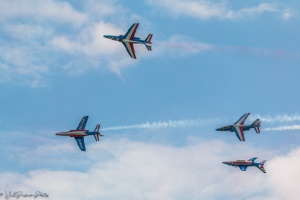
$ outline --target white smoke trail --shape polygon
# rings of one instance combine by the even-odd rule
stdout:
[[[200,126],[204,126],[211,125],[224,122],[224,119],[216,118],[212,118],[214,119],[191,119],[177,120],[173,120],[158,122],[147,122],[139,124],[128,125],[120,126],[116,126],[104,128],[101,130],[106,131],[126,130],[128,129],[147,129],[170,128],[185,127]],[[289,123],[291,122],[300,121],[300,115],[290,115],[284,114],[272,116],[262,116],[257,114],[249,117],[250,120],[253,121],[258,118],[259,119],[264,123]],[[294,125],[292,126],[282,126],[271,128],[267,128],[261,130],[268,131],[273,131],[296,130],[300,130],[300,125]]]
[[[204,119],[206,120],[200,119],[192,119],[186,120],[188,119],[182,120],[172,120],[161,122],[150,122],[152,123],[147,122],[140,124],[131,125],[119,126],[110,127],[102,129],[104,131],[120,130],[133,129],[148,129],[167,128],[187,127],[196,126],[202,126],[211,125],[215,123],[219,122],[222,120],[215,118],[217,119]]]
[[[273,123],[277,122],[281,123],[288,122],[300,121],[300,115],[294,115],[280,114],[282,115],[268,116],[264,117],[260,115],[253,115],[249,117],[249,118],[253,120],[257,118],[261,120],[264,124],[264,122],[269,123]]]
[[[300,125],[293,125],[289,126],[278,126],[280,127],[266,128],[262,130],[264,131],[281,131],[296,130],[300,130]]]

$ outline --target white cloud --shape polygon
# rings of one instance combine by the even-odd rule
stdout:
[[[180,147],[152,144],[128,140],[104,141],[90,145],[87,152],[80,152],[76,149],[72,150],[67,147],[56,150],[55,144],[52,148],[47,144],[38,151],[24,149],[22,153],[30,157],[30,163],[54,156],[59,158],[63,153],[68,160],[75,165],[81,162],[85,162],[89,164],[83,171],[68,170],[59,161],[51,160],[60,169],[56,170],[42,169],[33,170],[24,174],[1,172],[0,186],[2,190],[21,190],[28,193],[38,191],[49,193],[51,199],[161,199],[236,199],[237,195],[241,199],[282,199],[282,194],[288,194],[288,199],[294,200],[300,195],[297,187],[300,183],[298,178],[300,169],[299,164],[300,148],[296,148],[288,154],[275,157],[276,152],[250,147],[240,144],[229,144],[218,141],[200,141],[194,138],[191,143]],[[248,159],[260,154],[259,160],[266,159],[268,160],[265,166],[267,173],[263,174],[257,168],[248,168],[248,172],[243,172],[238,169],[222,164],[223,160]]]
[[[209,19],[213,18],[222,19],[226,19],[230,20],[248,18],[256,17],[261,14],[269,12],[274,13],[282,13],[285,11],[282,11],[275,6],[269,3],[261,3],[254,7],[243,8],[239,10],[233,10],[228,7],[224,2],[220,3],[217,3],[205,0],[186,0],[188,1],[180,0],[146,0],[147,3],[155,8],[167,10],[171,15],[176,16],[184,15],[200,19]]]
[[[128,27],[119,28],[117,24],[116,26],[106,22],[126,16],[130,19],[131,15],[114,1],[108,3],[103,1],[90,1],[82,3],[79,11],[69,3],[53,0],[37,1],[9,1],[5,0],[0,2],[0,22],[1,28],[0,32],[1,36],[0,41],[1,46],[0,51],[0,68],[2,69],[0,77],[0,82],[27,85],[35,87],[47,85],[51,74],[60,73],[65,73],[71,75],[81,74],[89,71],[108,70],[120,75],[122,70],[127,67],[132,66],[137,62],[130,58],[122,44],[103,38],[103,34],[120,34],[125,33]],[[133,18],[137,18],[135,14]]]
[[[282,14],[282,19],[287,20],[288,20],[294,15],[292,11],[290,10],[292,9],[285,9],[283,13]]]
[[[268,177],[269,187],[273,187],[273,194],[269,195],[272,197],[269,199],[298,199],[300,196],[299,184],[299,180],[298,177],[300,177],[300,164],[299,160],[300,156],[300,148],[296,148],[286,155],[282,156],[278,156],[273,159],[270,163],[268,167],[270,171],[275,172],[270,174],[269,179]]]
[[[52,21],[56,23],[71,23],[75,25],[81,24],[87,19],[85,14],[79,12],[74,10],[71,5],[65,2],[62,2],[50,0],[39,1],[39,0],[24,1],[10,0],[4,0],[0,2],[0,21],[13,20],[18,20],[22,18],[26,20],[44,22],[42,21],[48,20]]]
[[[101,22],[89,24],[89,27],[86,27],[79,32],[77,36],[71,37],[66,35],[54,37],[51,41],[51,46],[55,49],[57,49],[62,51],[76,60],[75,63],[71,62],[66,65],[64,69],[71,74],[75,74],[82,73],[91,69],[95,70],[100,68],[104,69],[107,68],[120,75],[123,68],[134,64],[134,62],[138,62],[129,57],[125,49],[121,43],[112,41],[103,37],[103,35],[108,34],[120,34],[126,32],[126,31],[116,27],[114,25],[100,21]],[[82,62],[86,62],[85,67],[82,67]],[[90,63],[91,60],[94,63]]]

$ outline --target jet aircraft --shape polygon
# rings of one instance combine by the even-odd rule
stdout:
[[[141,40],[140,38],[136,37],[134,37],[137,29],[139,25],[139,23],[134,23],[128,30],[126,34],[124,35],[115,36],[111,35],[104,35],[103,37],[117,41],[121,42],[124,46],[126,49],[128,53],[132,58],[136,59],[135,51],[134,49],[134,45],[132,44],[144,44],[149,51],[151,51],[152,50],[151,45],[152,45],[151,41],[153,34],[149,34],[145,40]]]
[[[249,130],[253,127],[258,135],[260,132],[261,120],[257,119],[250,125],[244,125],[245,122],[247,118],[250,114],[251,113],[246,113],[235,123],[233,125],[229,125],[216,129],[216,131],[226,131],[235,132],[236,134],[236,135],[240,141],[245,141],[244,132]]]
[[[247,167],[252,167],[252,166],[256,167],[262,171],[263,173],[267,173],[266,172],[264,168],[264,163],[267,161],[265,160],[259,163],[257,163],[253,162],[257,159],[257,157],[253,157],[255,158],[252,158],[248,160],[244,160],[228,161],[222,162],[223,164],[227,164],[227,165],[235,167],[239,167],[242,171],[246,171],[247,169]]]
[[[85,129],[86,124],[88,120],[88,116],[84,116],[80,122],[76,130],[71,130],[67,132],[62,132],[56,133],[56,135],[61,136],[65,136],[74,137],[81,151],[86,151],[84,139],[85,136],[93,135],[96,141],[99,141],[100,137],[100,136],[104,136],[99,132],[100,126],[98,123],[94,131],[95,132],[90,132],[90,131]]]

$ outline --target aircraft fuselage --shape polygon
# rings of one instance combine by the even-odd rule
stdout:
[[[254,126],[250,125],[226,125],[228,126],[224,126],[220,128],[216,129],[216,131],[227,131],[234,132],[234,127],[242,127],[243,129],[243,131],[247,131],[251,129],[252,128],[254,128]]]
[[[242,171],[246,171],[248,167],[256,167],[262,171],[263,173],[267,173],[266,172],[264,168],[264,163],[267,161],[265,160],[259,163],[257,163],[254,161],[258,158],[257,157],[253,157],[255,158],[252,158],[248,160],[241,160],[231,161],[227,161],[221,162],[224,164],[235,167],[239,167]]]
[[[137,44],[145,44],[149,45],[153,44],[151,42],[147,42],[137,37],[134,37],[133,40],[127,40],[123,38],[126,38],[122,35],[118,36],[108,35],[104,35],[103,37],[113,40],[120,42],[127,42]]]
[[[87,130],[71,130],[67,132],[60,132],[55,134],[59,136],[63,136],[78,137],[82,137],[90,135],[88,133],[90,132]]]
[[[238,166],[252,166],[253,164],[253,162],[252,161],[244,160],[239,160],[235,161],[225,161],[221,163],[226,164],[228,165],[237,167]]]

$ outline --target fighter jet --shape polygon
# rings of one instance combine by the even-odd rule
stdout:
[[[216,129],[216,131],[226,131],[235,132],[236,134],[236,135],[240,141],[245,141],[244,132],[249,130],[253,127],[258,135],[260,132],[261,120],[257,119],[250,125],[244,125],[245,122],[247,118],[250,114],[251,113],[246,113],[235,123],[233,125],[229,125]]]
[[[247,169],[247,167],[252,167],[254,166],[261,170],[263,173],[267,173],[266,172],[264,168],[264,163],[268,160],[265,160],[259,163],[257,163],[253,162],[257,159],[257,157],[253,157],[255,158],[252,158],[248,160],[244,160],[230,161],[226,161],[221,163],[226,164],[227,164],[227,165],[235,167],[239,167],[242,171],[246,171]]]
[[[65,136],[74,137],[81,151],[86,151],[84,139],[85,136],[93,135],[96,141],[99,141],[100,137],[100,136],[104,136],[99,132],[100,126],[98,123],[94,131],[95,132],[89,132],[89,130],[85,130],[85,128],[88,118],[88,116],[84,116],[80,122],[76,130],[71,130],[67,132],[62,132],[56,133],[56,135],[61,136]]]
[[[117,41],[121,42],[124,46],[126,49],[128,53],[132,58],[136,59],[135,51],[134,49],[134,45],[132,44],[144,44],[149,51],[151,51],[151,45],[152,45],[151,41],[153,34],[149,34],[145,40],[141,40],[140,38],[136,37],[134,37],[137,29],[139,25],[139,23],[134,23],[128,30],[126,34],[124,35],[115,36],[111,35],[104,35],[103,37]]]

